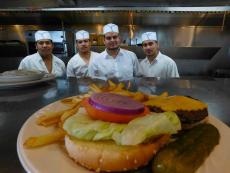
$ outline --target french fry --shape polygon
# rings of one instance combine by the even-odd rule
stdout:
[[[24,144],[24,147],[29,148],[33,148],[42,146],[46,145],[63,140],[64,137],[66,133],[64,130],[60,129],[59,129],[54,132],[49,134],[44,135],[35,137],[31,137],[26,140]]]
[[[122,91],[125,86],[125,84],[123,83],[119,83],[113,91]],[[123,90],[126,91],[128,90]]]
[[[129,81],[127,86],[127,90],[129,90],[131,87],[131,82]]]
[[[79,104],[78,104],[73,108],[67,111],[62,115],[60,119],[60,123],[59,126],[62,127],[62,125],[67,118],[73,115],[77,112],[78,112],[78,110],[80,107],[80,101]]]
[[[72,103],[74,103],[74,105],[78,104],[82,101],[82,98],[76,97],[74,98],[72,98]],[[75,107],[76,106],[74,106],[74,107]]]
[[[89,87],[92,91],[97,92],[102,92],[102,90],[95,84],[91,84]]]
[[[117,90],[114,90],[110,92],[116,94],[117,94],[130,97],[133,97],[133,93],[130,92],[126,90],[122,90],[118,91]]]
[[[108,80],[108,87],[105,89],[108,91],[113,91],[117,86],[115,83],[110,80]]]
[[[46,115],[39,116],[37,119],[36,123],[39,125],[45,126],[49,126],[55,124],[57,124],[59,122],[60,118],[62,115],[66,110],[62,110],[64,111],[54,112],[48,112],[44,114]]]
[[[159,95],[148,95],[148,100],[154,99],[158,97],[168,97],[168,92],[166,91],[164,92]]]
[[[89,96],[93,93],[89,92],[87,93],[82,96],[80,96],[80,100],[81,99],[88,97],[91,97]]]
[[[163,97],[168,97],[168,95],[169,95],[167,91],[166,91],[162,93],[158,96]]]
[[[136,91],[132,98],[137,101],[140,101],[141,102],[145,100],[145,95],[142,93],[138,91],[137,93]]]
[[[62,99],[60,102],[64,104],[73,104],[73,98],[64,98],[66,99]]]
[[[78,99],[80,100],[76,100],[73,102],[77,102],[73,104],[69,109],[56,112],[48,112],[43,115],[38,117],[36,122],[38,125],[45,126],[45,127],[50,126],[56,124],[58,124],[62,115],[66,112],[71,110],[77,106],[80,102],[82,100]]]
[[[116,84],[110,80],[108,80],[109,87],[111,87],[115,88],[116,86]]]

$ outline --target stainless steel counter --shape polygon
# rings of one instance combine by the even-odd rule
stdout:
[[[16,144],[17,136],[21,127],[28,117],[36,111],[44,106],[57,100],[63,98],[86,92],[88,89],[88,85],[92,82],[91,80],[76,80],[75,77],[67,80],[63,79],[57,79],[56,81],[28,87],[5,90],[0,90],[0,164],[0,173],[21,173],[25,172],[20,163],[17,155]],[[230,126],[230,79],[213,79],[209,78],[197,79],[179,79],[161,80],[150,78],[135,78],[131,83],[131,90],[139,90],[148,93],[155,94],[159,94],[165,91],[168,91],[170,95],[188,95],[201,100],[207,103],[209,107],[209,113],[215,116]],[[92,81],[99,84],[106,84],[103,81]]]

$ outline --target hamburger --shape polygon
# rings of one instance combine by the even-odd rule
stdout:
[[[155,153],[163,146],[169,142],[171,134],[177,133],[181,128],[180,120],[175,113],[169,112],[159,113],[159,114],[150,112],[147,106],[126,96],[104,92],[106,93],[95,93],[82,101],[82,107],[77,114],[68,118],[63,124],[63,128],[67,133],[65,140],[66,149],[70,157],[79,164],[88,169],[98,172],[119,172],[137,169],[147,164],[153,158]]]

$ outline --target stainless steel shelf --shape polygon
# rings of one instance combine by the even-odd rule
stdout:
[[[200,7],[100,7],[80,8],[31,8],[33,7],[25,8],[12,8],[6,9],[0,8],[0,12],[69,12],[67,11],[72,12],[215,12],[230,12],[230,6],[209,6],[203,7],[204,6]]]

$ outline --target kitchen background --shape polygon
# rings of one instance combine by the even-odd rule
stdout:
[[[160,46],[160,50],[167,55],[174,59],[177,64],[179,72],[182,77],[230,77],[230,10],[229,1],[217,1],[205,0],[201,2],[197,0],[184,2],[180,0],[172,1],[150,1],[146,2],[137,0],[124,2],[119,0],[115,2],[108,0],[91,1],[61,0],[29,1],[25,1],[11,0],[10,2],[6,1],[0,3],[0,72],[17,68],[22,58],[35,52],[34,39],[34,33],[39,29],[50,31],[53,38],[55,46],[54,53],[66,63],[76,53],[75,42],[75,32],[82,29],[89,31],[91,36],[92,49],[99,52],[104,49],[102,31],[103,25],[111,22],[119,25],[122,42],[122,47],[126,48],[135,52],[139,59],[143,59],[144,55],[141,46],[141,33],[148,31],[156,31]]]

